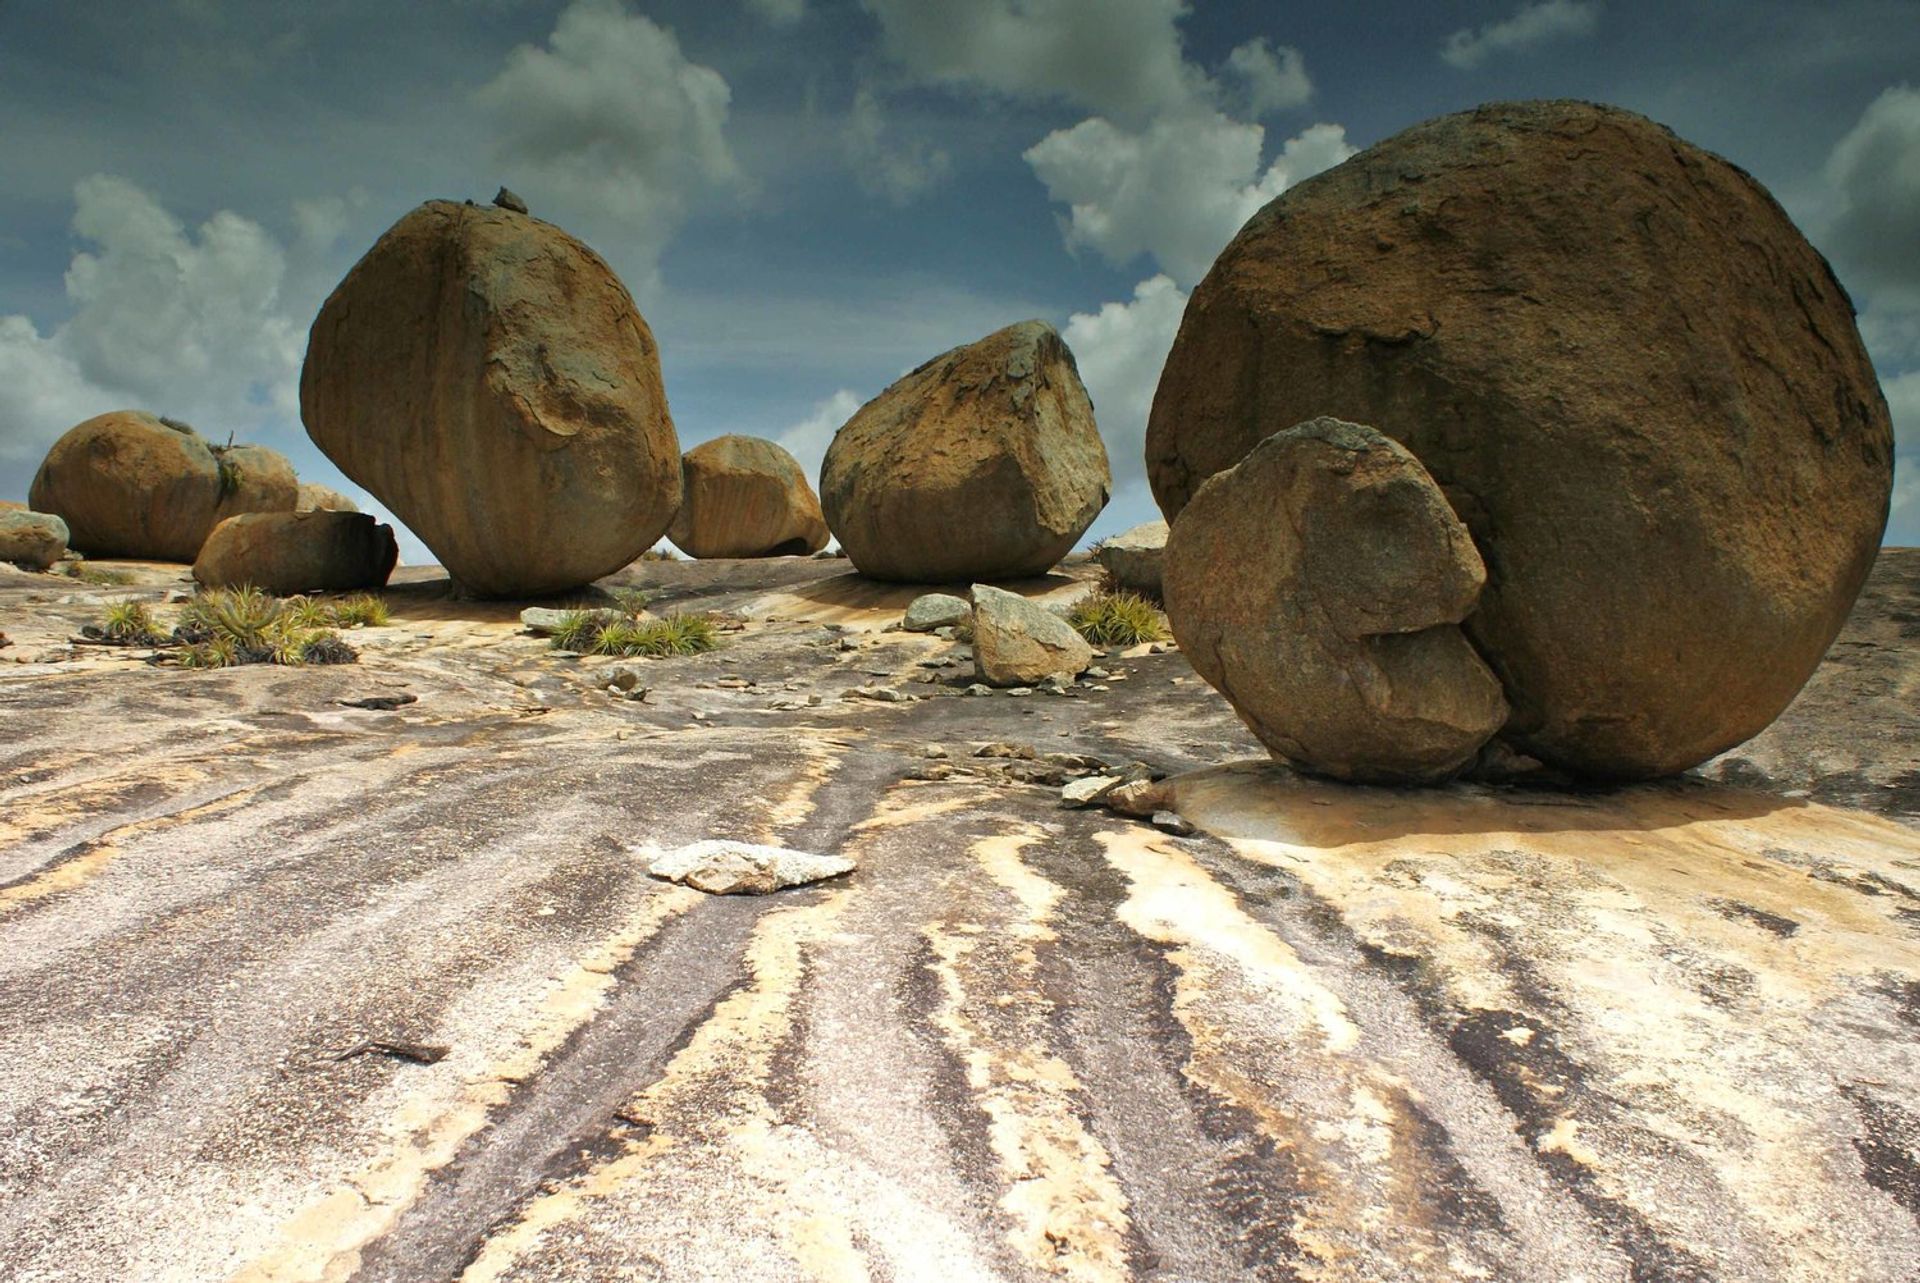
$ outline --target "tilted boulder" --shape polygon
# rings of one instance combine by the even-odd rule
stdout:
[[[973,649],[977,672],[984,682],[998,686],[1028,686],[1054,675],[1074,676],[1092,664],[1094,649],[1062,617],[1013,593],[977,583],[971,589]]]
[[[1045,574],[1070,550],[1107,502],[1111,481],[1108,460],[1072,354],[1052,327],[1038,320],[1019,323],[935,358],[899,380],[859,410],[836,434],[822,465],[821,498],[828,524],[859,572],[879,579],[930,583],[1017,578]]]
[[[748,558],[811,554],[825,548],[829,535],[820,504],[796,459],[778,443],[748,436],[726,435],[698,445],[683,456],[683,496],[667,535],[678,548],[695,558]]]
[[[925,633],[944,627],[953,627],[969,619],[972,607],[967,600],[944,593],[928,593],[915,598],[907,607],[900,625],[903,631]]]
[[[64,520],[52,514],[32,512],[22,507],[0,508],[0,562],[6,562],[37,570],[45,570],[60,560],[68,548],[69,532]]]
[[[1166,521],[1153,521],[1136,526],[1101,542],[1095,549],[1095,557],[1119,589],[1157,599],[1162,595],[1162,561],[1169,528]]]
[[[420,536],[462,589],[481,596],[543,596],[575,588],[629,564],[661,537],[681,502],[680,450],[665,398],[655,341],[623,284],[592,250],[554,226],[509,209],[432,200],[402,217],[345,276],[314,321],[301,382],[301,411],[310,436],[336,466]]]
[[[91,556],[192,562],[213,526],[230,516],[249,512],[292,511],[299,483],[284,456],[260,446],[213,446],[189,426],[136,411],[115,411],[92,418],[72,428],[53,445],[33,480],[28,501],[33,510],[58,515],[68,525],[71,546]]]
[[[1485,583],[1485,570],[1467,532],[1425,470],[1407,450],[1370,428],[1322,417],[1266,439],[1234,467],[1209,479],[1172,524],[1164,562],[1165,605],[1176,639],[1197,672],[1227,698],[1268,750],[1304,769],[1348,780],[1389,783],[1432,783],[1461,772],[1500,728],[1509,712],[1498,681],[1461,631]]]
[[[1147,434],[1148,475],[1163,511],[1173,520],[1209,477],[1243,459],[1263,437],[1320,414],[1370,424],[1407,446],[1450,497],[1485,559],[1490,581],[1466,627],[1514,706],[1505,734],[1517,748],[1554,766],[1599,777],[1648,777],[1685,769],[1755,735],[1792,700],[1841,626],[1873,560],[1888,511],[1893,446],[1887,409],[1843,291],[1822,259],[1751,176],[1635,114],[1585,103],[1534,102],[1490,106],[1418,125],[1285,192],[1246,224],[1193,293],[1157,390]]]
[[[313,483],[301,482],[298,488],[298,496],[295,510],[299,512],[322,511],[358,512],[357,504],[349,498],[330,488]]]
[[[318,510],[309,512],[247,514],[224,520],[209,536],[192,568],[195,581],[208,588],[252,586],[274,595],[384,587],[398,559],[394,529],[365,514]]]

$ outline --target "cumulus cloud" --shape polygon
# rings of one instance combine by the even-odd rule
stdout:
[[[1091,247],[1118,266],[1147,254],[1177,282],[1190,284],[1202,276],[1220,250],[1250,216],[1287,187],[1354,154],[1340,125],[1316,124],[1285,143],[1279,156],[1262,170],[1264,129],[1211,111],[1201,115],[1159,118],[1140,131],[1129,131],[1099,116],[1051,134],[1024,154],[1052,198],[1070,206],[1065,235],[1070,248]]]
[[[1171,278],[1161,273],[1138,284],[1130,301],[1104,303],[1096,313],[1073,313],[1062,332],[1095,405],[1096,419],[1113,468],[1116,498],[1130,487],[1144,486],[1144,436],[1148,414],[1159,377],[1184,312],[1188,297]]]
[[[836,433],[864,403],[864,399],[850,389],[841,389],[816,404],[808,416],[778,434],[775,440],[798,460],[806,476],[817,485],[824,456]]]
[[[1231,50],[1227,63],[1228,70],[1242,82],[1249,113],[1255,118],[1302,106],[1312,98],[1313,86],[1300,51],[1290,47],[1273,48],[1265,38],[1257,38]]]
[[[593,230],[616,231],[641,264],[642,293],[649,292],[644,278],[687,215],[692,195],[738,187],[745,183],[725,134],[732,94],[720,73],[687,60],[673,32],[627,10],[622,0],[575,0],[560,16],[544,48],[524,44],[512,51],[499,75],[480,90],[476,99],[494,123],[496,152],[506,182],[527,199],[537,213],[557,212]]]
[[[1441,59],[1460,70],[1474,70],[1495,55],[1528,49],[1547,42],[1590,35],[1596,28],[1601,7],[1599,0],[1540,0],[1522,5],[1511,17],[1475,28],[1463,28],[1452,33],[1441,46]]]
[[[1855,289],[1876,303],[1920,308],[1920,90],[1904,85],[1886,89],[1868,106],[1858,122],[1835,146],[1826,165],[1827,180],[1838,207],[1822,238]]]
[[[746,0],[747,7],[768,22],[776,26],[790,26],[796,24],[805,14],[806,0]]]
[[[1184,57],[1178,23],[1188,10],[1185,0],[974,0],[966,5],[929,3],[924,0],[862,0],[863,6],[880,21],[884,52],[920,82],[972,87],[1016,97],[1060,99],[1105,115],[1136,121],[1152,113],[1211,98],[1214,87],[1202,71]]]
[[[281,246],[258,223],[222,210],[191,231],[139,187],[115,176],[92,176],[76,185],[72,233],[86,246],[72,258],[64,283],[73,310],[66,322],[43,334],[27,316],[0,316],[0,452],[13,460],[38,457],[58,434],[85,418],[115,408],[142,408],[190,420],[210,436],[256,436],[262,423],[297,416],[297,375],[304,348],[304,328],[287,313],[281,293],[287,262]]]
[[[896,140],[885,120],[879,101],[870,89],[862,88],[857,92],[841,137],[846,159],[861,189],[869,194],[883,197],[896,205],[906,205],[944,178],[951,167],[947,153],[921,140]]]

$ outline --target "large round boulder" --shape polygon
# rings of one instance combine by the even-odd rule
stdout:
[[[54,514],[32,512],[19,505],[0,506],[0,561],[35,570],[46,570],[60,560],[68,549],[69,531],[63,520]]]
[[[1175,519],[1208,477],[1237,463],[1264,437],[1321,414],[1371,424],[1405,445],[1449,495],[1483,556],[1490,579],[1466,632],[1501,679],[1514,712],[1503,734],[1524,752],[1566,769],[1607,777],[1648,777],[1685,769],[1758,733],[1791,701],[1837,632],[1872,562],[1888,511],[1893,450],[1888,413],[1844,292],[1818,254],[1753,178],[1638,115],[1588,103],[1534,102],[1490,106],[1419,125],[1284,193],[1246,224],[1193,293],[1157,390],[1147,434],[1148,475],[1163,512]]]
[[[751,436],[726,435],[698,445],[683,456],[683,501],[667,534],[674,544],[694,558],[746,558],[811,554],[825,548],[829,535],[819,502],[796,458],[776,443]]]
[[[58,515],[68,524],[71,546],[90,556],[192,562],[212,527],[227,517],[249,512],[292,511],[299,484],[286,458],[263,446],[213,446],[187,425],[136,411],[116,411],[92,418],[69,430],[53,445],[32,482],[28,501],[33,510]]]
[[[631,563],[663,534],[681,501],[680,452],[664,394],[655,339],[623,284],[591,249],[550,224],[513,210],[433,200],[405,215],[377,241],[326,300],[312,327],[301,383],[301,408],[309,435],[335,465],[420,536],[462,589],[481,596],[540,596],[577,587]]]
[[[1205,482],[1170,528],[1162,565],[1164,605],[1182,651],[1199,674],[1227,697],[1248,727],[1275,754],[1309,771],[1366,783],[1431,783],[1458,773],[1474,762],[1481,746],[1502,727],[1508,711],[1499,683],[1460,629],[1486,582],[1483,564],[1466,530],[1420,463],[1401,446],[1368,427],[1321,418],[1264,439],[1240,463]]]
[[[247,514],[223,520],[210,534],[192,568],[195,581],[208,588],[251,586],[275,595],[376,588],[384,586],[397,560],[397,544],[392,527],[375,521],[371,515],[325,510]]]
[[[1111,481],[1108,460],[1071,352],[1051,326],[1036,320],[1013,325],[935,358],[902,378],[864,406],[837,433],[822,464],[821,498],[828,524],[858,571],[874,578],[910,582],[946,582],[1018,578],[1046,573],[1070,550],[1107,502]]]

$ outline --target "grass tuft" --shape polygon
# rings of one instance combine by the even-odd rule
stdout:
[[[184,667],[213,668],[237,664],[268,663],[285,666],[356,662],[359,653],[330,630],[338,624],[343,606],[354,606],[349,615],[385,618],[385,603],[370,597],[377,610],[353,598],[335,604],[302,597],[279,600],[254,587],[203,590],[188,603],[174,637],[187,644],[179,658]]]
[[[658,657],[694,655],[719,648],[719,632],[708,616],[676,613],[657,619],[643,619],[633,615],[610,621],[592,611],[571,612],[550,635],[550,645],[555,649],[610,656],[635,656]]]
[[[146,604],[136,601],[118,603],[107,610],[100,632],[107,640],[128,645],[158,644],[162,639],[158,626]]]
[[[331,612],[333,625],[341,628],[364,627],[385,627],[391,623],[390,609],[384,599],[374,594],[360,593],[340,599],[332,604]]]
[[[1107,591],[1089,596],[1075,605],[1068,616],[1068,622],[1089,642],[1098,646],[1127,646],[1163,640],[1167,634],[1164,617],[1151,601],[1135,593]]]
[[[90,566],[84,563],[70,562],[60,573],[94,586],[124,586],[134,583],[134,577],[130,572]]]

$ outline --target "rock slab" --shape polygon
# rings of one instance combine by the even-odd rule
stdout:
[[[60,560],[68,548],[69,532],[65,522],[58,516],[21,509],[0,509],[0,560],[34,570],[46,570]]]
[[[1164,514],[1176,518],[1208,478],[1245,457],[1262,438],[1320,414],[1372,425],[1409,448],[1450,497],[1484,557],[1490,580],[1466,629],[1502,680],[1514,713],[1505,733],[1523,753],[1589,777],[1640,778],[1683,770],[1756,734],[1793,699],[1835,636],[1873,561],[1887,514],[1892,472],[1890,417],[1843,291],[1820,256],[1751,176],[1638,115],[1589,103],[1500,103],[1418,125],[1287,191],[1249,221],[1194,291],[1157,389],[1147,435],[1148,476]]]
[[[1096,559],[1108,573],[1117,588],[1157,599],[1162,595],[1162,561],[1169,528],[1167,521],[1153,521],[1136,526],[1099,544],[1095,550]]]
[[[1055,674],[1076,675],[1093,663],[1094,649],[1064,619],[1016,594],[984,584],[975,584],[971,589],[974,655],[977,673],[984,682],[1001,687],[1027,687]]]
[[[1166,609],[1184,654],[1271,752],[1302,769],[1346,780],[1379,783],[1433,783],[1462,772],[1505,721],[1508,710],[1498,679],[1475,652],[1462,629],[1485,584],[1485,568],[1465,528],[1420,463],[1404,447],[1368,427],[1322,417],[1263,440],[1239,464],[1210,478],[1172,524],[1165,560]]]
[[[299,484],[289,463],[275,451],[256,446],[214,447],[188,425],[131,410],[102,414],[73,427],[53,445],[32,482],[28,504],[33,510],[57,515],[68,525],[71,547],[89,555],[192,563],[213,527],[232,515],[294,510]]]
[[[825,548],[829,534],[819,501],[795,457],[775,442],[749,436],[727,435],[702,443],[683,455],[683,500],[667,534],[676,546],[693,558],[754,558],[772,556],[808,556]]]
[[[665,398],[655,340],[624,286],[595,252],[551,224],[505,209],[432,200],[402,217],[345,276],[314,321],[301,381],[301,411],[309,434],[331,461],[420,536],[464,591],[486,597],[545,596],[576,588],[631,563],[663,534],[681,502],[680,450]]]
[[[905,611],[901,626],[905,632],[932,632],[938,628],[954,626],[968,620],[972,607],[967,600],[947,594],[933,593],[914,598]]]
[[[394,529],[366,514],[317,510],[305,512],[243,514],[221,522],[207,538],[193,567],[194,580],[208,588],[251,586],[276,595],[380,588],[385,585],[398,559]]]
[[[653,877],[682,884],[711,895],[762,894],[844,875],[856,869],[856,861],[843,857],[817,854],[778,847],[725,840],[706,840],[663,852],[647,849],[640,853],[649,860],[648,873]]]
[[[1111,484],[1108,460],[1071,352],[1052,326],[1038,320],[1019,323],[935,358],[893,384],[857,412],[837,433],[823,461],[820,495],[828,525],[859,572],[892,581],[938,583],[1029,577],[1046,573],[1071,549],[1107,502]]]

